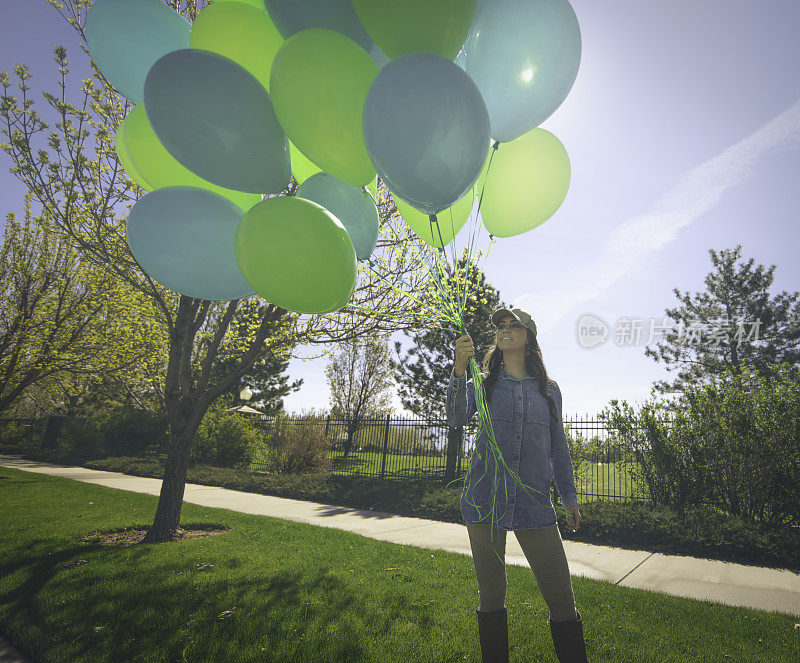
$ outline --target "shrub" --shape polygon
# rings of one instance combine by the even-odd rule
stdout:
[[[156,413],[127,407],[121,410],[111,413],[104,423],[103,431],[106,438],[108,455],[131,456],[140,456],[149,448],[166,448],[168,441],[168,425],[166,413]]]
[[[639,416],[625,403],[621,406],[613,400],[607,424],[620,433],[621,443],[635,456],[639,466],[630,468],[634,479],[645,481],[654,505],[674,508],[683,514],[690,506],[711,505],[747,522],[776,525],[790,522],[800,506],[800,382],[795,371],[788,363],[776,367],[772,377],[761,376],[753,369],[743,364],[741,374],[723,374],[712,384],[688,388],[680,402],[673,404],[645,404]]]
[[[164,414],[124,407],[123,408],[99,413],[88,419],[77,419],[66,422],[60,434],[60,444],[67,452],[86,457],[119,456],[140,456],[148,449],[153,447],[160,448],[166,445],[168,438],[168,424]]]
[[[37,436],[32,427],[21,422],[10,419],[8,420],[0,420],[0,444],[10,446],[24,446],[34,441]]]
[[[216,408],[208,411],[202,421],[191,449],[189,459],[192,464],[206,463],[220,467],[248,469],[263,444],[261,430],[251,417],[235,412],[226,412]]]
[[[67,454],[89,458],[98,458],[108,455],[105,432],[101,421],[94,419],[74,419],[65,423],[60,433],[58,448]]]
[[[284,474],[295,473],[320,472],[330,470],[332,462],[327,453],[332,447],[332,442],[325,434],[325,421],[317,417],[307,418],[305,414],[295,419],[281,413],[276,415],[266,432],[265,441],[269,451],[266,463],[268,471]]]

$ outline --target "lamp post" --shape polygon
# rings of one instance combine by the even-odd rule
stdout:
[[[245,387],[241,389],[239,393],[240,399],[246,402],[252,399],[253,393],[249,386],[245,386]]]

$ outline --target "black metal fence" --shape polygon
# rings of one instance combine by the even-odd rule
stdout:
[[[24,447],[33,446],[38,446],[47,422],[47,418],[2,418],[0,421],[0,441],[6,445],[12,445]]]
[[[325,435],[333,443],[330,454],[332,461],[331,473],[338,474],[400,480],[413,478],[454,479],[465,475],[480,429],[478,421],[458,428],[449,427],[445,419],[414,419],[388,415],[381,419],[362,419],[356,431],[350,432],[354,425],[350,420],[330,417],[318,418],[314,421],[324,429]],[[629,471],[633,461],[609,432],[604,422],[593,418],[583,417],[564,420],[570,444],[578,498],[628,499],[645,500],[649,498],[646,486],[635,485]],[[274,417],[252,415],[266,431],[272,424]],[[308,418],[288,416],[293,423],[308,422]],[[264,467],[268,464],[255,461],[254,466]]]
[[[60,440],[64,425],[70,421],[86,421],[83,417],[75,418],[60,414],[53,414],[42,417],[36,418],[0,418],[0,445],[27,449],[32,448],[55,448]]]
[[[355,431],[351,420],[329,417],[313,419],[333,445],[329,453],[332,462],[331,473],[354,476],[375,477],[390,480],[429,479],[452,480],[464,476],[480,429],[478,421],[459,428],[449,427],[444,419],[414,419],[389,415],[384,418],[362,419]],[[563,420],[568,436],[579,499],[649,500],[647,486],[635,485],[631,478],[630,467],[633,461],[618,442],[610,435],[604,422],[593,418],[582,417]],[[44,437],[53,436],[56,442],[59,430],[53,431],[53,420],[46,419],[0,419],[0,442],[9,445],[9,434],[13,432],[19,446],[38,447]],[[263,415],[241,415],[253,418],[253,422],[266,433],[276,418]],[[268,460],[256,458],[253,469],[268,468]],[[311,423],[312,418],[288,416],[292,423]]]

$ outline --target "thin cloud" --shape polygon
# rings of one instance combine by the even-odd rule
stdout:
[[[796,148],[800,142],[800,98],[793,105],[748,136],[688,172],[644,214],[633,217],[614,228],[601,245],[594,259],[576,267],[564,276],[562,287],[547,292],[521,295],[512,303],[540,313],[542,328],[547,329],[579,304],[594,300],[620,279],[638,272],[650,257],[676,238],[680,230],[699,219],[717,205],[725,192],[741,184],[754,174],[756,163],[766,155]]]

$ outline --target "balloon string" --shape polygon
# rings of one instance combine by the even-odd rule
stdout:
[[[441,272],[441,262],[435,260],[435,269],[429,263],[425,252],[418,251],[413,241],[408,243],[414,253],[419,257],[421,262],[425,266],[432,278],[434,284],[439,292],[439,300],[445,309],[445,313],[441,317],[447,318],[448,322],[453,323],[453,316],[459,316],[454,311],[454,305],[449,291],[450,289],[443,284],[440,276],[444,276]],[[449,312],[450,317],[446,317]]]
[[[433,280],[433,281],[445,300],[449,300],[449,298],[447,290],[439,278],[440,264],[438,261],[434,260],[436,268],[432,267],[428,261],[427,257],[424,252],[419,252],[415,247],[413,242],[409,242],[409,245],[413,251],[422,262],[428,271]],[[445,301],[446,304],[449,304],[449,301]]]
[[[451,242],[451,254],[455,283],[457,307],[460,315],[466,309],[467,301],[471,295],[470,286],[470,270],[474,253],[476,229],[485,189],[486,180],[490,171],[494,155],[501,143],[495,139],[492,144],[492,150],[486,172],[483,179],[478,205],[475,216],[475,221],[472,225],[465,262],[467,267],[464,276],[464,287],[462,288],[459,279],[458,259],[455,252],[455,241]],[[437,233],[439,238],[439,250],[440,256],[445,253],[443,239],[439,222],[436,213],[429,215],[430,230],[432,239]],[[455,239],[454,225],[452,221],[452,208],[450,208],[452,233]],[[459,330],[462,334],[466,334],[463,325],[459,325]],[[494,242],[494,237],[489,233],[490,242]],[[434,224],[436,229],[434,234]]]
[[[476,236],[481,224],[479,220],[486,182],[486,176],[482,183],[477,209],[472,224],[468,245],[465,250],[465,267],[460,269],[454,240],[449,250],[453,261],[453,268],[448,263],[439,220],[436,215],[429,215],[431,238],[436,237],[432,224],[436,223],[440,245],[430,260],[427,251],[419,251],[416,246],[418,237],[412,233],[408,245],[432,278],[433,292],[421,293],[421,298],[430,301],[430,296],[439,302],[438,310],[434,309],[432,318],[448,322],[462,333],[466,334],[463,318],[471,291],[469,273],[478,268],[473,263],[476,246]],[[495,528],[499,537],[499,528],[496,524],[506,515],[498,513],[496,497],[502,480],[508,512],[508,482],[511,477],[518,484],[523,492],[533,499],[533,492],[548,497],[525,483],[505,462],[495,436],[479,366],[473,356],[469,365],[480,423],[478,437],[486,436],[486,462],[483,474],[478,480],[491,479],[489,513],[482,515],[483,508],[467,496],[465,500],[477,510],[479,522],[489,519],[493,539]],[[485,176],[489,174],[499,142],[494,140]],[[463,494],[468,495],[471,489],[468,483],[473,463],[471,455]],[[392,286],[395,291],[402,292],[417,304],[422,302],[409,291],[403,291]],[[412,309],[422,309],[425,305],[405,310],[406,316],[423,315]],[[446,285],[448,274],[453,278],[455,287]],[[489,232],[490,243],[488,255],[496,238]],[[455,231],[451,211],[451,228]],[[456,479],[449,483],[455,483],[462,480]],[[410,288],[409,284],[402,282],[405,287]],[[430,324],[436,328],[444,328]]]
[[[525,484],[515,472],[506,464],[495,438],[484,390],[482,377],[476,361],[473,356],[470,360],[470,369],[473,379],[473,388],[481,425],[477,435],[479,439],[482,433],[486,436],[488,451],[483,475],[476,483],[480,482],[486,475],[490,459],[495,460],[491,464],[494,470],[491,484],[489,513],[481,518],[481,507],[467,499],[467,502],[475,508],[479,517],[479,522],[490,518],[490,533],[493,534],[496,529],[499,540],[499,526],[495,528],[495,523],[502,519],[504,515],[497,518],[495,497],[498,489],[498,475],[501,465],[509,472],[503,472],[503,481],[506,498],[506,504],[508,509],[508,480],[509,474],[529,497],[533,499],[532,491],[546,497],[543,493]],[[482,183],[476,215],[476,222],[480,213],[485,190],[486,181],[492,165],[494,155],[501,143],[495,139],[492,144],[492,151],[485,175]],[[471,238],[467,261],[467,271],[472,263],[474,233]],[[489,251],[495,242],[495,237],[489,232],[490,244]],[[467,473],[468,479],[472,465],[471,456]],[[466,333],[461,320],[459,320],[462,333]],[[495,551],[496,556],[505,564],[499,554]],[[465,496],[469,491],[468,487],[464,492]],[[567,513],[565,509],[561,508],[562,512]]]
[[[466,266],[465,283],[469,285],[469,270],[472,263],[473,250],[475,243],[476,231],[479,226],[478,219],[480,215],[485,189],[486,182],[492,166],[493,158],[500,145],[499,141],[494,140],[492,144],[492,149],[486,171],[481,184],[481,191],[475,216],[475,222],[472,226],[472,232],[470,238],[469,247]],[[466,306],[467,293],[465,287],[464,300],[464,306]],[[493,239],[492,235],[490,233],[490,239]]]

